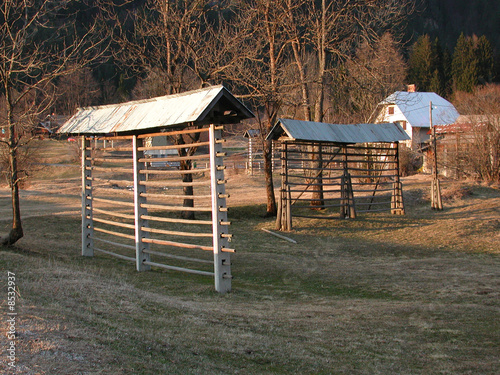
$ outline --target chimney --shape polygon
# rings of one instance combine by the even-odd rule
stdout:
[[[416,91],[416,85],[414,84],[409,84],[407,87],[407,91],[411,93],[417,92]]]

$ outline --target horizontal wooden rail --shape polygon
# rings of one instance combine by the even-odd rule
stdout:
[[[164,180],[162,181],[140,181],[140,184],[144,186],[163,187],[180,187],[209,186],[211,182],[210,180],[203,181],[185,182],[180,182],[169,180]]]
[[[115,196],[119,195],[120,196],[124,195],[132,197],[134,196],[134,192],[132,188],[130,190],[125,187],[120,187],[116,188],[111,185],[106,185],[102,184],[100,185],[94,185],[94,187],[98,188],[99,192],[99,196],[100,195],[110,194],[111,196]]]
[[[290,186],[341,186],[341,184],[339,183],[309,183],[305,182],[303,183],[297,182],[293,182],[289,181],[288,184]]]
[[[356,207],[361,206],[381,205],[390,205],[391,203],[390,201],[378,202],[377,201],[373,202],[362,202],[356,201]],[[366,198],[368,198],[367,196]]]
[[[141,139],[146,138],[160,136],[164,137],[167,136],[177,135],[184,134],[189,134],[207,132],[209,131],[209,128],[202,128],[200,129],[189,129],[177,131],[173,131],[163,132],[154,133],[138,135],[137,138]]]
[[[150,146],[138,147],[139,152],[140,151],[157,150],[163,150],[182,149],[194,147],[198,147],[210,145],[210,142],[196,142],[198,143],[182,144],[175,145],[155,146]]]
[[[172,200],[173,199],[189,199],[193,200],[204,199],[210,199],[212,195],[171,195],[165,194],[145,193],[140,193],[141,197],[151,198],[164,199]]]
[[[135,216],[131,214],[127,214],[116,212],[105,210],[100,209],[96,208],[92,208],[92,211],[95,212],[100,213],[111,216],[134,220],[135,218]]]
[[[172,231],[147,227],[141,227],[141,231],[159,234],[161,234],[170,235],[188,237],[197,237],[212,238],[213,234],[211,233],[200,233],[188,232]]]
[[[139,162],[149,163],[147,162],[173,162],[177,161],[196,160],[209,159],[209,155],[207,154],[201,154],[203,155],[183,156],[162,157],[158,158],[141,158],[140,157]]]
[[[177,169],[173,170],[166,170],[148,169],[140,170],[139,173],[144,174],[165,175],[175,175],[192,174],[199,173],[210,172],[210,168],[201,168],[199,169],[181,170]]]
[[[342,175],[336,176],[330,177],[332,176],[324,176],[326,175],[320,176],[312,176],[298,175],[294,175],[288,174],[287,177],[292,178],[313,179],[311,180],[317,179],[330,180],[341,179],[342,177]]]
[[[338,215],[334,216],[320,216],[304,215],[300,215],[294,214],[293,217],[307,218],[314,219],[327,219],[332,220],[339,219],[339,217]]]
[[[104,229],[98,228],[94,226],[93,230],[99,232],[108,234],[113,235],[119,237],[126,238],[130,239],[135,240],[135,236],[113,231],[108,230]]]
[[[371,189],[353,189],[354,194],[355,193],[360,192],[383,192],[394,191],[394,189],[392,188],[388,189],[375,189],[377,190]]]
[[[121,206],[134,207],[134,203],[132,202],[128,202],[117,200],[107,199],[101,198],[91,197],[92,200],[96,202],[108,203],[113,204],[119,205]]]
[[[109,183],[112,184],[120,184],[133,185],[133,181],[127,180],[118,180],[110,179],[95,177],[87,177],[86,179],[90,181],[103,182]]]
[[[136,246],[134,245],[129,245],[115,242],[91,236],[88,238],[90,238],[95,241],[98,241],[113,245],[114,246],[116,246],[134,250],[136,249]]]
[[[91,157],[89,158],[84,158],[89,161],[100,162],[105,162],[114,163],[118,162],[123,163],[127,162],[128,163],[132,163],[134,159],[130,158],[121,158],[117,157],[113,158],[103,158]]]
[[[100,218],[93,217],[92,219],[93,221],[101,223],[119,227],[124,228],[131,229],[135,229],[135,227],[133,224],[129,224],[118,222],[113,221],[109,220],[100,219]],[[89,219],[91,218],[89,217],[88,217]]]
[[[209,207],[195,207],[173,206],[162,205],[148,204],[141,204],[142,209],[143,208],[152,209],[158,209],[168,211],[184,211],[205,212],[211,212],[213,208]],[[190,198],[185,198],[188,199]]]
[[[86,150],[99,151],[109,152],[120,151],[127,151],[132,152],[134,148],[130,147],[113,147],[109,146],[111,147],[87,147]]]
[[[133,173],[133,169],[131,168],[117,168],[111,167],[109,168],[105,167],[101,167],[94,166],[90,167],[86,167],[85,169],[87,170],[91,170],[109,172],[116,172],[129,173]]]
[[[135,262],[136,260],[135,258],[129,257],[109,251],[94,247],[94,250],[110,255],[118,258],[126,260]]]
[[[133,136],[129,135],[124,135],[122,136],[102,136],[95,138],[98,140],[132,140]]]
[[[213,247],[211,246],[206,246],[191,244],[187,244],[178,242],[162,240],[147,238],[143,238],[142,241],[146,243],[150,243],[160,245],[170,246],[177,247],[193,249],[199,249],[207,251],[213,251]]]
[[[143,250],[143,252],[149,254],[154,255],[171,258],[173,259],[182,260],[193,262],[208,264],[213,264],[213,260],[207,260],[187,257],[164,253],[150,250]]]
[[[209,276],[214,276],[214,273],[212,272],[203,271],[190,269],[181,267],[172,266],[154,262],[146,261],[142,263],[146,265],[154,266],[171,270],[179,271],[189,273],[202,275]]]
[[[389,208],[381,209],[377,209],[361,210],[356,210],[357,213],[361,213],[376,212],[389,211],[394,209],[395,208],[387,207]]]
[[[212,221],[205,220],[191,220],[187,219],[171,218],[160,217],[148,215],[142,215],[141,218],[145,220],[157,221],[162,222],[177,223],[201,225],[212,225]]]

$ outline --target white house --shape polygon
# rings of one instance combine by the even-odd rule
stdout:
[[[406,142],[408,146],[414,149],[418,149],[429,139],[430,121],[430,103],[432,103],[432,123],[439,126],[453,124],[459,116],[458,112],[452,104],[435,93],[431,92],[415,92],[411,89],[408,91],[398,91],[392,94],[379,103],[374,113],[370,119],[370,122],[379,123],[384,123],[389,122],[398,123],[407,133],[412,140]]]

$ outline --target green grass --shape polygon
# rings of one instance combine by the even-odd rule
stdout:
[[[499,374],[498,347],[500,343],[499,303],[500,271],[498,226],[500,222],[500,192],[491,188],[476,185],[471,196],[445,202],[445,211],[432,211],[421,190],[408,190],[407,216],[361,215],[355,220],[294,220],[294,231],[285,234],[299,243],[293,244],[265,233],[261,228],[274,230],[274,218],[263,218],[265,207],[261,205],[231,207],[229,214],[236,252],[232,257],[233,291],[225,295],[216,294],[212,278],[157,269],[138,274],[134,264],[99,254],[92,258],[80,257],[80,220],[77,214],[53,215],[28,215],[24,221],[25,237],[13,248],[0,248],[0,280],[5,286],[7,270],[15,272],[19,294],[16,306],[19,310],[17,346],[19,372],[46,374],[378,374]],[[44,198],[27,196],[23,202],[29,209],[44,204]],[[0,232],[7,232],[9,221],[0,221]],[[5,369],[5,357],[0,357],[0,368]]]

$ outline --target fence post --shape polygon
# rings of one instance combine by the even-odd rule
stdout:
[[[151,269],[151,265],[144,264],[145,261],[150,263],[150,254],[144,251],[149,251],[150,244],[143,241],[144,238],[149,238],[149,232],[142,231],[142,227],[148,227],[148,221],[142,218],[143,215],[147,215],[147,209],[140,206],[146,202],[146,198],[140,194],[146,192],[146,186],[139,183],[146,180],[146,175],[139,172],[143,169],[146,169],[146,163],[142,162],[139,162],[139,159],[144,158],[144,152],[137,149],[143,145],[143,139],[134,135],[132,140],[133,146],[133,160],[134,182],[134,209],[136,258],[136,267],[137,271],[147,271]]]
[[[223,156],[221,138],[221,132],[222,126],[216,126],[212,123],[209,129],[210,151],[211,198],[212,200],[212,219],[213,241],[214,264],[215,286],[216,291],[220,293],[225,293],[231,291],[231,265],[230,254],[227,249],[228,241],[228,226],[226,202],[225,184],[224,175]]]
[[[91,139],[85,136],[81,136],[81,142],[82,152],[81,156],[82,174],[82,256],[87,256],[91,257],[94,255],[93,242],[92,200],[92,159],[91,161],[92,153],[92,144]]]

